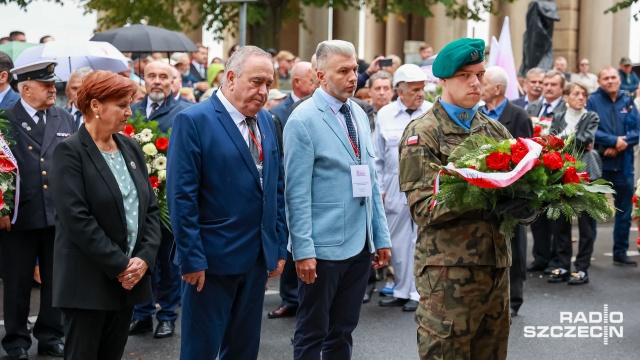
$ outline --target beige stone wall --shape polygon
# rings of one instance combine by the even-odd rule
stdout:
[[[629,50],[630,14],[629,9],[613,14],[604,14],[605,10],[613,5],[617,1],[613,0],[608,0],[588,1],[582,0],[580,9],[578,43],[578,57],[587,57],[590,61],[590,68],[592,72],[597,74],[602,68],[609,65],[618,67],[619,61],[622,56],[628,56]]]
[[[581,5],[579,0],[556,0],[557,4],[558,13],[560,17],[560,21],[555,24],[553,39],[554,57],[562,56],[567,59],[569,72],[575,72],[577,68],[576,65],[578,61],[578,38],[579,16],[579,9]]]

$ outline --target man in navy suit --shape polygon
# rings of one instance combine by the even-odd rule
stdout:
[[[290,116],[284,131],[284,159],[286,178],[286,197],[289,227],[291,231],[291,250],[299,279],[297,323],[294,339],[294,359],[320,359],[320,353],[324,359],[347,360],[351,358],[352,340],[351,332],[356,328],[371,266],[377,269],[387,264],[391,256],[391,243],[376,173],[375,156],[368,118],[365,112],[351,100],[356,88],[358,66],[354,45],[341,39],[321,42],[316,49],[318,76],[321,86],[312,97],[299,105]]]
[[[162,236],[161,244],[156,259],[155,270],[152,277],[153,298],[150,302],[136,305],[129,329],[129,336],[153,331],[153,317],[155,313],[158,324],[154,333],[154,338],[165,338],[173,335],[175,327],[175,322],[178,316],[176,310],[180,303],[180,275],[178,269],[170,260],[170,253],[174,239],[170,230],[162,226],[161,232]],[[138,110],[148,120],[158,121],[160,130],[167,132],[171,127],[176,114],[193,104],[178,101],[174,98],[171,89],[173,74],[171,66],[161,61],[156,61],[148,63],[144,70],[144,77],[147,94],[143,100],[131,106],[134,115]],[[156,303],[160,304],[160,308],[156,313]]]
[[[10,57],[4,52],[0,52],[0,109],[5,109],[13,105],[20,100],[20,95],[11,88],[12,74],[11,76],[10,71],[14,66],[12,61]]]
[[[284,183],[274,125],[271,115],[262,108],[266,102],[269,88],[273,82],[274,70],[270,54],[254,46],[245,46],[236,51],[228,61],[221,88],[208,100],[180,112],[174,121],[168,156],[167,195],[178,263],[185,282],[182,294],[182,329],[181,360],[218,359],[256,359],[258,354],[264,291],[267,278],[279,275],[285,264],[287,233],[284,208]]]

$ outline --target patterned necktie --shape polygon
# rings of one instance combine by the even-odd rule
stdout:
[[[552,105],[549,103],[545,103],[547,104],[543,104],[544,109],[541,115],[541,117],[548,117],[548,113],[549,107]]]
[[[39,119],[37,124],[36,124],[38,129],[44,132],[46,125],[44,119],[45,112],[40,110],[41,111],[37,111],[36,114],[38,118]]]
[[[339,111],[344,115],[349,137],[350,137],[352,144],[357,150],[359,147],[356,130],[353,122],[349,106],[345,103],[346,104],[343,104]]]
[[[75,128],[78,130],[81,124],[81,120],[82,114],[80,110],[77,110],[75,113]]]
[[[156,112],[159,107],[159,104],[155,102],[153,103],[152,103],[151,107],[152,109],[150,115],[152,115]]]
[[[249,144],[249,149],[255,164],[259,165],[261,163],[260,158],[260,151],[257,146],[256,142],[260,143],[260,138],[256,134],[256,119],[252,117],[245,117],[245,121],[248,127],[250,133]]]

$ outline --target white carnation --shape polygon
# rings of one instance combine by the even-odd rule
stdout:
[[[1,184],[0,182],[0,191],[1,189],[2,193],[4,193],[9,189],[9,183],[2,182]]]
[[[140,139],[144,142],[149,142],[151,141],[153,137],[153,133],[150,129],[146,128],[145,127],[139,134]]]
[[[153,156],[157,154],[158,152],[156,146],[152,143],[148,143],[142,147],[142,149],[144,153],[150,156]]]
[[[147,170],[148,170],[148,174],[151,174],[152,169],[150,164],[146,164]]]
[[[166,170],[159,170],[158,173],[158,180],[161,181],[165,181],[166,179]]]
[[[166,168],[167,159],[166,157],[161,155],[156,158],[153,163],[153,167],[158,170],[165,170]]]

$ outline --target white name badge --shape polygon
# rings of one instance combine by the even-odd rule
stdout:
[[[370,174],[368,165],[351,165],[351,173],[352,181],[353,197],[372,197],[372,186]]]

